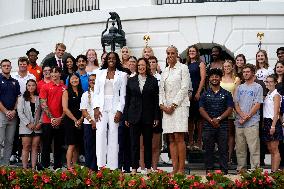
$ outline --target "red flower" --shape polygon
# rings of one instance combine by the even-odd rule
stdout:
[[[256,181],[256,177],[253,177],[253,183],[257,182]]]
[[[13,170],[9,173],[8,180],[14,180],[16,177],[16,172]]]
[[[195,181],[193,184],[194,187],[198,187],[200,184],[200,183]]]
[[[43,176],[41,177],[43,182],[45,183],[45,184],[50,182],[50,180],[51,180],[49,176],[45,175],[41,175]]]
[[[259,179],[258,184],[261,185],[263,184],[261,179],[260,181]]]
[[[209,172],[208,171],[207,175],[210,179],[213,175]]]
[[[3,168],[1,168],[0,173],[3,177],[6,173],[7,173],[5,169]]]
[[[269,185],[271,183],[271,179],[268,177],[267,176],[266,181]]]
[[[186,178],[190,180],[192,179],[193,181],[195,178],[195,176],[194,175],[190,175]]]
[[[101,171],[98,171],[96,175],[96,177],[100,179],[101,177],[102,179],[103,175]]]
[[[128,186],[133,187],[131,186],[135,186],[136,182],[136,180],[130,180],[128,184]]]
[[[217,183],[213,180],[210,180],[209,185],[211,186],[213,186]]]
[[[218,174],[222,174],[222,171],[220,170],[215,170],[215,173]]]
[[[93,181],[89,178],[88,177],[85,181],[85,183],[89,188],[91,186],[92,182]]]
[[[34,181],[37,181],[39,176],[36,174],[34,175],[33,176]]]
[[[68,178],[67,174],[65,173],[67,172],[62,172],[60,177],[62,181],[66,181]]]
[[[19,189],[22,188],[18,185],[15,185],[14,188],[15,189]]]
[[[175,184],[174,187],[174,189],[180,189],[179,185],[177,184]]]

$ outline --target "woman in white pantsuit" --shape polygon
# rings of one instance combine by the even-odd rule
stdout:
[[[186,151],[184,139],[184,133],[188,132],[188,124],[189,106],[190,104],[188,96],[189,89],[191,88],[191,83],[187,66],[178,62],[177,61],[178,52],[176,47],[171,46],[167,48],[167,59],[168,67],[166,67],[161,76],[160,87],[159,101],[160,107],[163,112],[162,125],[164,133],[168,134],[170,143],[170,152],[173,164],[173,173],[184,173]]]
[[[94,90],[94,114],[96,122],[96,129],[97,127],[96,136],[96,145],[97,163],[99,168],[105,166],[113,170],[118,168],[118,129],[119,123],[124,107],[125,103],[125,99],[127,78],[127,74],[121,71],[123,70],[118,54],[114,52],[107,53],[107,55],[101,70],[99,72],[96,79],[96,84]]]

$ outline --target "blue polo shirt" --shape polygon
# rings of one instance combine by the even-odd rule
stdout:
[[[208,114],[211,118],[216,118],[220,116],[226,111],[228,107],[234,107],[234,104],[232,96],[230,92],[220,87],[220,90],[216,93],[213,92],[211,88],[203,93],[200,99],[199,103],[199,107],[203,107]],[[227,128],[228,126],[228,119],[226,118],[220,121],[220,128]],[[208,123],[205,119],[204,129],[214,129],[210,123]]]
[[[80,74],[78,71],[75,73],[79,74],[80,76],[81,85],[84,92],[88,91],[88,89],[89,83],[88,82],[89,74],[87,73],[83,75],[80,75]],[[68,78],[66,80],[66,86],[68,86],[69,80],[69,75]]]
[[[10,76],[8,79],[1,74],[0,75],[0,100],[5,108],[8,110],[14,110],[17,99],[17,97],[21,94],[20,91],[20,86],[17,80],[13,78]]]

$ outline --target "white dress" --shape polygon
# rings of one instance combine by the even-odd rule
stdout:
[[[188,67],[185,65],[178,62],[173,68],[166,67],[162,74],[160,83],[159,102],[160,106],[162,104],[166,106],[171,106],[174,102],[174,104],[178,105],[171,116],[163,112],[162,125],[164,133],[188,132],[188,119],[190,102],[188,97],[188,93],[190,88],[191,82],[189,74]]]

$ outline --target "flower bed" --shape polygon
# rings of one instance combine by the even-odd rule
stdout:
[[[266,172],[263,173],[261,169],[258,169],[250,173],[248,171],[241,174],[240,179],[232,180],[225,176],[221,171],[217,171],[207,174],[206,180],[202,180],[202,176],[190,175],[182,175],[180,174],[172,175],[166,172],[160,170],[146,175],[137,174],[137,175],[124,174],[118,170],[112,171],[108,169],[103,169],[97,172],[94,172],[82,166],[77,166],[72,170],[63,170],[53,171],[49,170],[39,171],[26,170],[18,168],[15,169],[7,167],[0,167],[0,188],[28,189],[35,188],[44,188],[49,189],[54,188],[58,189],[67,188],[103,188],[107,189],[112,188],[138,188],[136,189],[149,188],[166,189],[171,188],[176,189],[180,188],[201,189],[215,189],[230,188],[234,189],[253,188],[257,189],[260,188],[284,188],[284,171],[280,171],[270,175]]]

